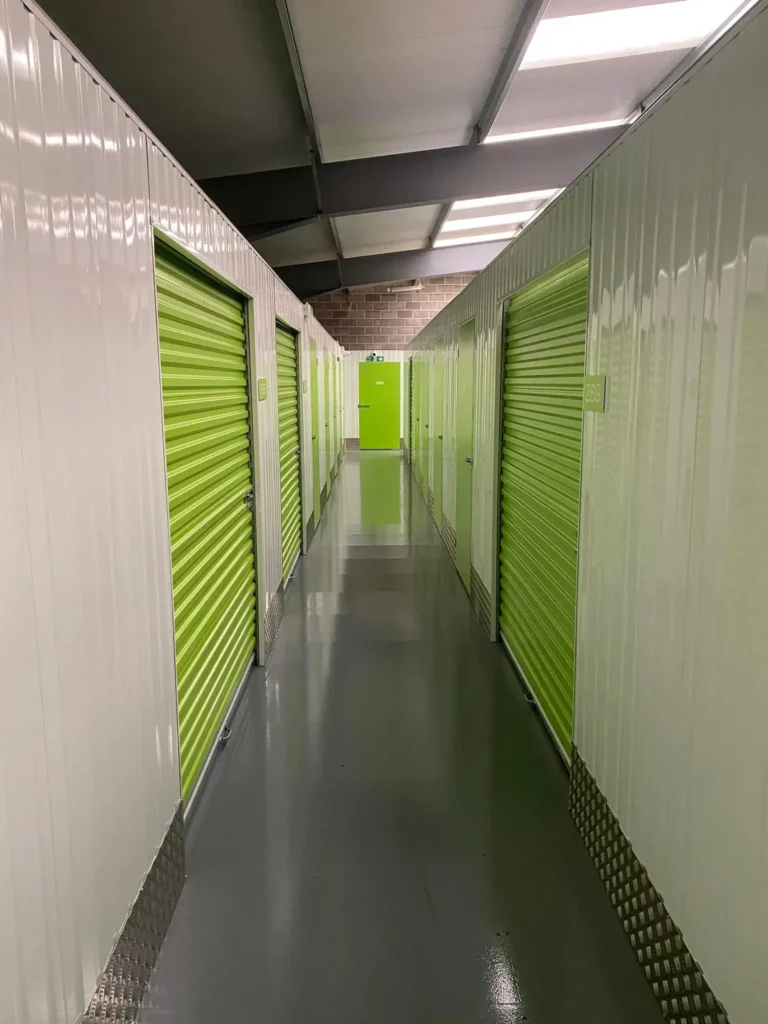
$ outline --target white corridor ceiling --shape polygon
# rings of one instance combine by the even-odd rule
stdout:
[[[248,174],[308,166],[313,137],[320,162],[327,163],[464,146],[478,141],[477,126],[491,108],[497,112],[491,126],[479,134],[485,144],[545,133],[579,132],[585,157],[590,158],[587,133],[597,125],[627,125],[661,82],[671,80],[691,54],[753,0],[551,0],[530,36],[522,35],[522,58],[507,91],[493,89],[508,50],[537,0],[220,0],[216,3],[142,0],[105,6],[103,0],[40,0],[44,8],[193,175],[216,197],[214,178],[248,191]],[[554,197],[487,196],[481,206],[442,205],[447,196],[420,195],[420,205],[380,212],[376,203],[349,206],[360,212],[327,220],[322,199],[309,185],[310,198],[294,218],[288,211],[277,223],[230,214],[273,266],[313,263],[513,236]],[[601,135],[595,134],[595,158],[599,153]],[[542,192],[534,179],[527,188]]]

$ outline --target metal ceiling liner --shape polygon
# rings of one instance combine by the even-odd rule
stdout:
[[[237,686],[254,653],[256,614],[252,471],[245,321],[242,300],[160,246],[155,255],[171,541],[182,796],[188,801],[217,736]]]
[[[294,335],[278,324],[276,328],[276,345],[278,400],[278,421],[281,501],[282,545],[282,566],[283,580],[289,575],[300,552],[301,544],[301,500],[300,477],[299,400],[296,340]]]
[[[583,393],[588,295],[588,256],[584,253],[516,293],[509,301],[507,314],[501,476],[500,593],[500,631],[566,757],[570,757],[573,724],[575,619]]]

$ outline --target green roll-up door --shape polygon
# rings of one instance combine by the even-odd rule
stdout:
[[[219,731],[236,688],[254,651],[256,612],[251,452],[245,321],[242,300],[159,246],[156,256],[159,331],[170,517],[182,795],[188,800]]]
[[[278,387],[278,418],[281,506],[282,540],[282,569],[283,579],[287,578],[299,554],[301,546],[301,496],[300,477],[299,400],[296,339],[294,335],[277,324],[276,331],[277,383]]]
[[[573,719],[575,620],[584,364],[587,315],[588,257],[583,254],[513,295],[508,307],[504,387],[501,486],[500,631],[565,753],[570,756]]]

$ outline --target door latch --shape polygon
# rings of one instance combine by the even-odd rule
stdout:
[[[251,490],[246,493],[243,498],[243,502],[248,509],[252,510],[254,507],[254,492]]]
[[[294,452],[295,455],[298,456],[300,455],[301,449],[297,447]]]
[[[358,409],[365,409],[370,408],[370,405],[368,404],[358,404]]]
[[[465,460],[466,463],[471,465],[474,463],[474,459],[471,457],[466,457]]]
[[[439,440],[443,441],[443,434],[438,434],[437,436]]]
[[[313,434],[312,437],[312,441],[317,440],[317,435]]]

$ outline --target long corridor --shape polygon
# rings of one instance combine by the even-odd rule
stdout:
[[[142,1017],[146,1024],[481,1024],[653,1024],[661,1018],[567,811],[568,777],[501,649],[486,639],[429,516],[398,453],[349,453],[319,533],[288,591],[285,617],[269,667],[255,671],[233,721],[232,738],[216,762],[189,829],[186,883]]]

